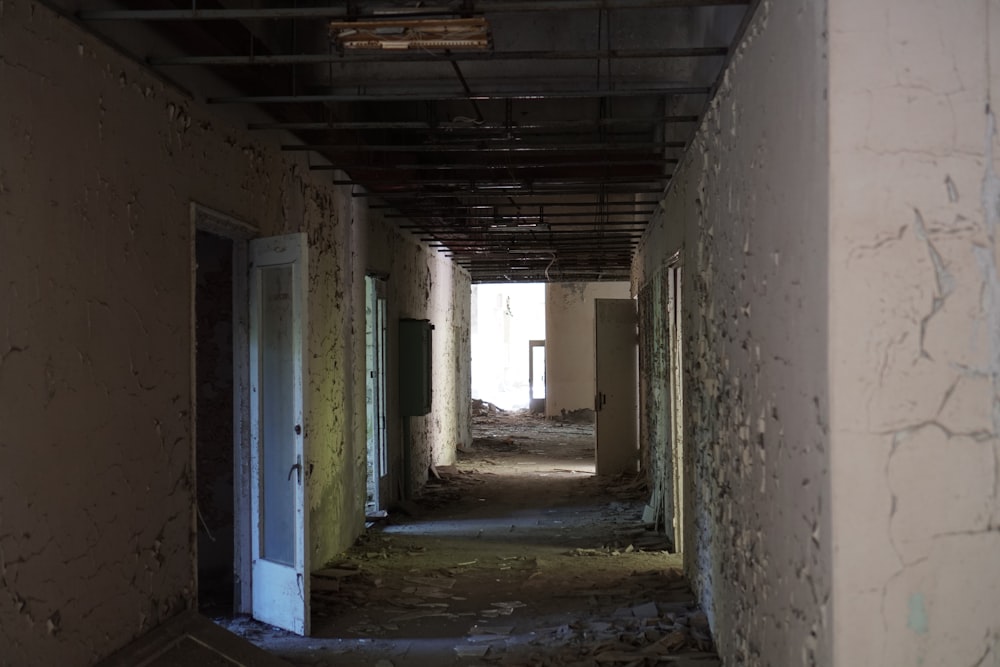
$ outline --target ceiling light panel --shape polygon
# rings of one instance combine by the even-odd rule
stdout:
[[[336,21],[330,23],[331,38],[337,48],[345,50],[408,50],[412,49],[451,50],[488,50],[492,48],[492,39],[488,23],[484,17],[473,18],[396,20],[392,19],[348,22]]]

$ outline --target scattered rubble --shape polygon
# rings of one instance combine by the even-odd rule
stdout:
[[[506,414],[506,411],[491,403],[480,399],[473,398],[471,401],[471,414],[473,417],[496,416]]]
[[[596,421],[596,415],[593,409],[587,408],[583,408],[570,411],[562,409],[560,414],[559,421],[564,423],[594,424]]]
[[[643,477],[597,478],[593,473],[591,429],[517,414],[478,418],[476,445],[453,465],[430,468],[427,487],[401,511],[394,507],[342,557],[315,571],[312,577],[313,636],[305,640],[249,622],[238,626],[241,634],[297,665],[346,667],[448,665],[568,667],[640,666],[717,667],[706,614],[700,611],[664,535],[643,524],[643,512],[649,496]],[[506,452],[481,443],[513,443]]]

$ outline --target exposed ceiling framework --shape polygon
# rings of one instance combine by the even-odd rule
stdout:
[[[333,183],[352,185],[352,192],[469,270],[475,282],[626,280],[634,249],[698,124],[734,44],[755,7],[756,0],[476,0],[343,2],[260,0],[130,0],[126,2],[49,0],[66,13],[218,109],[244,119],[251,132],[273,133],[285,151],[306,152],[313,170],[332,172]]]

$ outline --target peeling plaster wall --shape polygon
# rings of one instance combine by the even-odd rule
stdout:
[[[456,438],[467,437],[467,366],[468,276],[425,247],[369,234],[349,192],[309,173],[308,165],[234,129],[96,39],[36,3],[7,0],[0,8],[0,354],[0,664],[85,666],[105,656],[194,603],[196,523],[191,414],[193,285],[190,205],[193,200],[256,226],[262,236],[304,230],[310,241],[306,438],[312,564],[318,567],[348,546],[363,528],[365,490],[363,278],[369,251],[393,267],[414,266],[414,273],[396,271],[389,302],[406,303],[407,314],[435,319],[441,348],[436,381],[446,392],[420,441],[425,458],[445,461]],[[461,377],[450,385],[449,371]]]
[[[595,391],[594,302],[595,298],[630,298],[628,282],[596,282],[592,283],[551,283],[546,285],[545,323],[546,328],[546,416],[559,416],[563,409],[570,411],[584,408],[593,409]]]
[[[834,650],[838,665],[1000,665],[1000,283],[997,276],[1000,187],[995,109],[1000,86],[1000,1],[936,2],[844,0],[830,3],[830,274],[831,471],[833,483],[834,594],[833,615]]]
[[[305,219],[320,222],[309,227],[308,378],[306,432],[307,462],[306,469],[309,481],[309,542],[311,546],[311,567],[319,568],[344,550],[363,529],[366,486],[366,463],[364,373],[364,311],[363,271],[359,282],[357,271],[359,247],[349,192],[300,181],[293,186],[305,210]]]
[[[800,0],[773,2],[762,1],[691,147],[678,168],[663,201],[664,211],[644,237],[632,271],[635,292],[660,279],[664,264],[676,252],[681,251],[686,449],[685,564],[710,618],[724,663],[746,665],[823,665],[832,663],[828,627],[830,572],[826,349],[826,297],[827,189],[825,15],[823,4]]]
[[[641,469],[645,471],[651,489],[650,504],[654,509],[654,524],[662,523],[665,533],[676,549],[678,543],[675,532],[677,517],[675,509],[675,457],[672,440],[671,399],[670,347],[669,288],[666,271],[659,271],[656,278],[639,289],[637,300],[639,364],[639,436]]]
[[[389,456],[393,470],[389,502],[403,499],[405,489],[418,490],[427,481],[429,465],[445,465],[454,463],[457,445],[471,445],[471,280],[468,273],[436,252],[419,244],[412,235],[400,232],[377,211],[365,209],[362,213],[371,240],[367,271],[385,277],[389,295],[387,302],[387,390]],[[432,410],[427,416],[411,417],[411,443],[404,443],[401,417],[398,410],[398,321],[403,318],[427,319],[435,326],[432,336]],[[403,479],[407,447],[410,455],[410,479]]]

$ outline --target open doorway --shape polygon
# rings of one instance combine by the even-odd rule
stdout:
[[[669,416],[673,482],[673,503],[672,524],[675,547],[678,552],[683,552],[684,545],[685,509],[690,496],[687,487],[689,477],[686,470],[684,406],[682,306],[681,294],[682,284],[682,271],[680,265],[673,265],[666,270],[666,315],[668,350],[669,404],[670,418]]]
[[[529,345],[529,409],[532,414],[545,414],[545,340],[530,340]]]
[[[248,240],[257,233],[254,228],[217,211],[192,202],[191,211],[193,286],[192,326],[195,345],[192,358],[192,375],[195,381],[192,411],[197,511],[198,608],[207,615],[248,612],[251,599],[249,477],[249,419]]]
[[[594,416],[589,402],[551,414],[548,403],[550,375],[549,352],[554,345],[557,354],[568,348],[579,358],[577,340],[582,334],[590,344],[584,348],[592,355],[592,332],[582,333],[579,323],[575,322],[557,331],[559,340],[550,337],[548,314],[550,284],[474,284],[472,292],[472,449],[460,452],[459,460],[473,460],[480,455],[502,458],[515,453],[525,454],[528,459],[511,469],[520,473],[592,476],[594,472]],[[589,303],[591,328],[593,303]],[[591,376],[593,372],[593,359],[589,360]]]
[[[192,203],[192,325],[195,343],[191,371],[196,381],[192,406],[198,533],[197,539],[199,608],[208,615],[252,613],[255,618],[300,634],[309,634],[308,554],[306,547],[307,510],[303,416],[305,332],[308,275],[306,238],[303,232],[259,239],[255,229],[219,212]]]
[[[531,341],[544,341],[546,334],[546,290],[544,284],[536,283],[475,284],[472,289],[472,324],[471,328],[472,366],[472,397],[486,402],[505,410],[523,410],[530,407],[533,392],[540,390],[544,384],[539,378],[538,386],[533,386],[531,361],[535,347],[529,347]],[[544,357],[535,370],[536,375],[544,372]]]
[[[385,281],[375,276],[366,276],[366,372],[367,490],[366,511],[367,515],[375,515],[383,510],[387,501],[388,457],[386,407],[386,292]]]
[[[198,230],[195,242],[195,320],[196,354],[195,362],[197,507],[198,512],[198,576],[199,609],[207,615],[232,612],[234,597],[234,558],[235,530],[234,495],[234,430],[233,241],[218,235]]]

